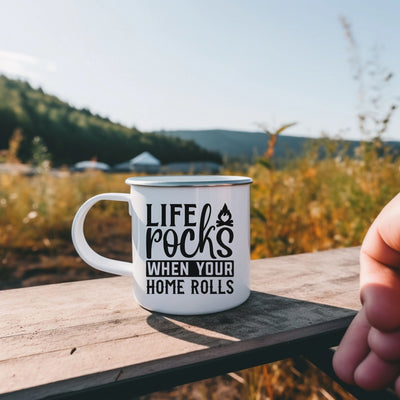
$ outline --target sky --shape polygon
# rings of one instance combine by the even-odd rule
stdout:
[[[113,121],[145,131],[187,129],[275,130],[284,124],[297,122],[286,134],[314,137],[324,134],[356,139],[363,137],[358,128],[357,114],[366,110],[375,110],[378,119],[382,119],[391,104],[400,104],[400,23],[400,2],[395,0],[96,0],[0,0],[0,73],[10,78],[23,79],[77,108],[86,108]],[[400,111],[394,113],[383,139],[400,140]],[[355,46],[351,44],[340,21],[341,16],[349,23]],[[375,96],[374,86],[381,91],[378,104],[374,107],[369,99]],[[355,77],[356,65],[362,65],[362,86]],[[373,78],[368,73],[371,67],[380,72]],[[382,80],[390,73],[394,76],[388,81]]]

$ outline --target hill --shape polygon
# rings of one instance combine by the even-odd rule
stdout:
[[[163,163],[190,161],[208,161],[221,162],[221,157],[217,152],[205,150],[193,141],[188,141],[175,137],[168,137],[154,133],[144,133],[134,128],[130,128],[113,122],[106,118],[93,114],[88,109],[77,109],[54,96],[45,93],[40,89],[34,89],[27,82],[9,79],[0,74],[0,149],[8,149],[10,137],[16,129],[21,129],[23,138],[19,148],[18,157],[25,162],[31,160],[34,137],[40,137],[51,155],[53,164],[57,165],[74,163],[78,161],[95,158],[112,165],[128,160],[145,151],[149,151]]]
[[[202,147],[210,151],[219,151],[224,158],[228,160],[236,160],[251,161],[265,153],[268,143],[268,135],[262,132],[235,131],[215,129],[216,130],[179,130],[163,131],[157,132],[168,137],[173,137],[188,140],[192,140]],[[314,144],[320,143],[321,139],[308,138],[299,136],[281,135],[278,138],[275,149],[275,160],[278,162],[301,156],[305,150]],[[343,140],[343,144],[347,145],[350,156],[354,153],[354,149],[360,145],[360,141],[352,140]],[[397,151],[400,151],[400,142],[396,141],[389,141],[385,143]]]
[[[160,131],[159,133],[169,137],[174,137],[186,140],[192,140],[205,149],[212,151],[218,150],[224,158],[231,159],[237,159],[250,160],[255,157],[260,156],[264,153],[267,147],[268,137],[265,133],[261,132],[233,131],[216,129],[214,130],[188,130]],[[301,137],[280,136],[277,143],[276,152],[276,157],[282,157],[288,152],[292,152],[299,154],[304,144],[308,139]]]

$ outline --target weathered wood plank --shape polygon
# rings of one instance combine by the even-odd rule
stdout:
[[[359,293],[359,247],[352,247],[332,250],[273,258],[253,261],[251,271],[252,275],[251,280],[253,286],[267,293],[340,307],[358,310],[360,306]]]
[[[229,346],[224,346],[219,349],[216,356],[215,348],[209,348],[180,355],[179,357],[168,357],[124,367],[91,375],[61,381],[13,393],[10,399],[33,399],[58,393],[57,399],[76,398],[92,399],[105,398],[131,399],[133,395],[137,396],[146,393],[170,388],[177,385],[218,375],[292,356],[304,352],[316,351],[320,349],[329,348],[337,342],[353,317],[346,317],[330,322],[275,334],[237,343],[237,347]]]
[[[147,311],[137,305],[132,298],[130,278],[121,277],[5,291],[0,292],[0,393],[13,393],[13,398],[36,398],[99,386],[118,381],[133,384],[138,392],[150,377],[156,375],[161,383],[163,375],[169,382],[184,375],[187,381],[201,375],[248,367],[254,361],[265,362],[311,346],[322,345],[335,345],[354,313],[339,307],[358,308],[358,249],[353,248],[317,253],[252,261],[252,293],[248,301],[236,309],[211,315],[192,317],[167,316]],[[171,378],[171,371],[177,371]]]

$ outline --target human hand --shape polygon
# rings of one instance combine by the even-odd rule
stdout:
[[[333,366],[338,377],[347,383],[357,385],[367,390],[378,390],[394,384],[397,395],[400,397],[400,233],[400,194],[387,204],[371,226],[362,244],[360,256],[360,280],[362,308],[349,327],[342,340],[333,358]]]

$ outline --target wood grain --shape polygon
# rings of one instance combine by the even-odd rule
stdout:
[[[10,290],[0,292],[0,397],[36,399],[51,395],[68,396],[90,389],[94,397],[97,390],[113,390],[113,393],[129,391],[140,395],[152,381],[152,390],[163,385],[172,385],[246,367],[281,358],[313,348],[336,345],[359,305],[358,294],[358,248],[352,248],[252,261],[251,268],[252,294],[246,303],[232,310],[204,316],[169,316],[150,312],[137,305],[133,299],[131,279],[119,277]]]

